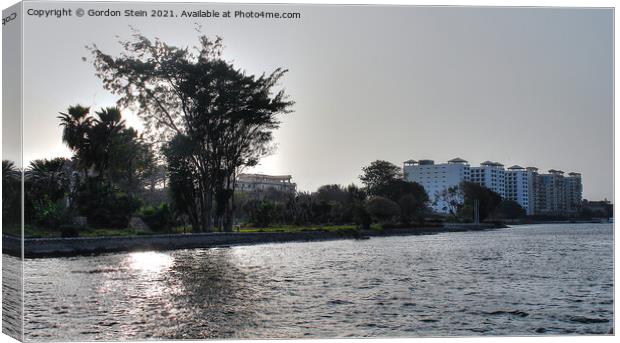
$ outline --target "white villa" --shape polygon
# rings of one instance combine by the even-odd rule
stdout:
[[[264,190],[273,189],[278,191],[295,193],[296,189],[296,184],[291,182],[292,176],[290,175],[276,175],[254,174],[241,174],[237,177],[236,184],[237,184],[236,189],[243,192],[266,191]]]

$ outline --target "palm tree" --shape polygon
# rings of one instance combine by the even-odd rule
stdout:
[[[119,109],[115,107],[103,108],[91,115],[89,108],[77,105],[68,108],[67,113],[63,113],[58,117],[61,121],[60,125],[63,127],[63,140],[75,154],[76,167],[83,176],[82,180],[90,180],[100,185],[105,185],[107,189],[118,188],[125,192],[130,194],[141,186],[150,171],[149,167],[154,159],[150,146],[144,142],[141,136],[136,130],[127,127]]]
[[[105,108],[95,113],[97,117],[93,120],[91,128],[88,131],[88,143],[90,152],[88,157],[99,177],[103,178],[106,171],[108,172],[107,179],[111,182],[110,168],[112,161],[118,156],[115,156],[119,141],[122,140],[121,134],[125,131],[125,121],[121,119],[121,111],[117,108]]]
[[[14,162],[6,160],[2,160],[2,185],[3,189],[2,194],[2,224],[15,224],[19,223],[21,215],[21,171],[15,166]]]
[[[32,194],[37,197],[46,196],[53,202],[57,201],[63,198],[69,192],[70,166],[70,161],[65,158],[55,158],[50,160],[44,159],[32,161],[28,169],[25,174],[26,179],[31,187],[33,192]]]
[[[15,179],[19,178],[20,174],[20,173],[19,169],[15,166],[14,162],[7,160],[3,160],[2,163],[2,176],[3,180]]]
[[[61,121],[60,126],[63,126],[63,140],[75,153],[79,167],[86,173],[92,170],[96,173],[99,178],[103,179],[105,171],[108,170],[115,140],[125,127],[125,122],[121,118],[120,110],[116,108],[105,108],[95,113],[96,117],[90,116],[90,108],[78,105],[69,107],[67,113],[63,113],[58,117]]]
[[[90,167],[90,162],[92,162],[92,154],[89,153],[90,144],[88,144],[88,132],[92,125],[92,118],[89,116],[90,108],[79,105],[69,107],[67,113],[60,112],[60,116],[57,117],[61,120],[60,126],[64,127],[62,139],[67,145],[71,149],[75,152],[77,158],[78,166],[81,169],[86,173]]]
[[[90,126],[92,119],[88,116],[90,108],[79,105],[69,107],[67,113],[60,112],[60,116],[57,117],[62,121],[60,125],[64,127],[62,140],[72,149],[78,149],[85,139],[87,130]]]

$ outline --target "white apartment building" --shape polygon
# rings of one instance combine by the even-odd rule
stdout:
[[[455,158],[445,163],[435,164],[433,160],[418,160],[420,161],[411,160],[405,161],[403,169],[404,180],[417,183],[423,186],[427,193],[432,204],[432,209],[438,212],[447,212],[447,204],[438,198],[438,194],[450,187],[457,186],[464,180],[469,180],[469,165],[467,161],[460,158]]]
[[[236,190],[246,192],[264,191],[269,189],[273,189],[278,191],[295,193],[296,189],[296,184],[291,182],[292,176],[290,175],[276,175],[254,174],[241,174],[237,177],[236,184]]]
[[[455,158],[445,163],[435,164],[433,160],[405,161],[403,169],[404,180],[418,183],[424,187],[430,199],[432,209],[437,212],[447,213],[447,204],[437,196],[449,187],[457,186],[464,181],[473,182],[485,187],[497,193],[504,199],[513,200],[526,210],[527,215],[545,214],[556,215],[574,214],[580,209],[582,198],[582,183],[581,174],[572,172],[565,176],[563,171],[551,169],[548,174],[539,174],[537,168],[533,167],[524,168],[518,165],[511,166],[506,171],[501,163],[489,161],[482,162],[479,167],[471,167],[465,159]]]
[[[515,165],[508,168],[505,172],[505,190],[506,194],[505,198],[516,202],[526,210],[526,215],[533,215],[535,210],[534,186],[535,178],[537,174],[537,168],[531,167],[525,168]]]
[[[486,161],[481,163],[479,167],[470,167],[470,177],[469,181],[479,184],[499,194],[502,198],[506,198],[506,183],[504,165],[497,162]]]

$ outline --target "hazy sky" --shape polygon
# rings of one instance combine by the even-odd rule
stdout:
[[[131,18],[89,18],[39,19],[26,16],[24,70],[25,160],[69,154],[62,141],[56,113],[78,103],[98,108],[115,104],[116,97],[103,90],[91,64],[80,61],[89,54],[83,46],[94,43],[107,52],[120,53],[117,36],[128,38],[131,25],[149,37],[159,37],[173,45],[190,46],[196,43],[195,23],[200,23],[205,34],[224,37],[225,58],[251,73],[269,72],[280,66],[290,69],[281,84],[296,103],[293,113],[282,117],[282,125],[276,134],[277,151],[253,171],[274,174],[292,174],[300,190],[312,190],[323,184],[357,182],[362,167],[379,158],[399,164],[408,159],[433,159],[438,163],[460,155],[474,166],[485,160],[551,169],[582,172],[585,199],[613,199],[613,10],[606,9],[430,7],[376,7],[159,4],[158,8],[234,10],[245,9],[301,12],[302,19],[276,20],[261,19]],[[109,3],[102,5],[92,4],[83,8],[154,9],[155,5]],[[126,111],[127,123],[139,129],[140,120]],[[61,8],[63,4],[29,4],[33,8]]]

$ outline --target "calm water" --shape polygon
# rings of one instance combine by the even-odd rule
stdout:
[[[375,238],[363,241],[347,240],[325,242],[274,244],[227,248],[114,254],[86,257],[27,260],[25,267],[26,287],[26,340],[70,340],[168,338],[230,338],[408,336],[585,334],[606,334],[613,325],[613,229],[611,224],[580,224],[576,225],[535,225],[483,232],[448,233],[423,236]]]

